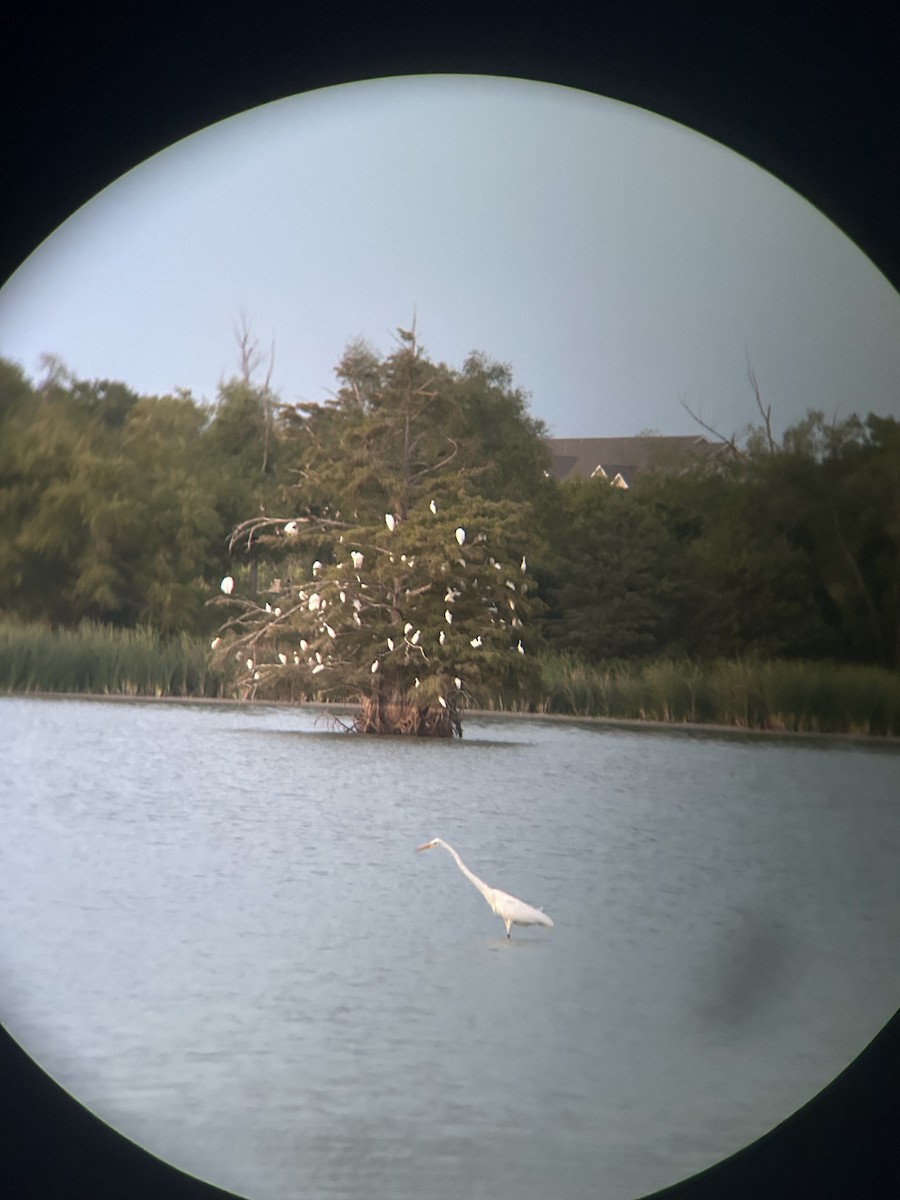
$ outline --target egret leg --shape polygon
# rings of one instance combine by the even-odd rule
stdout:
[[[511,936],[511,920],[505,920],[506,930],[507,930],[507,934],[508,940]]]

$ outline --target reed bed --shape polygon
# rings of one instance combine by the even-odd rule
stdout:
[[[86,621],[72,630],[52,630],[46,626],[0,622],[0,690],[9,693],[74,693],[106,695],[172,697],[218,697],[232,695],[233,687],[224,673],[211,667],[208,645],[204,640],[183,635],[168,639],[147,628],[121,629]]]
[[[720,725],[746,729],[853,734],[868,736],[900,736],[900,673],[875,666],[780,660],[736,659],[699,664],[688,661],[661,660],[643,664],[588,665],[567,654],[545,653],[540,657],[541,694],[528,698],[498,695],[480,697],[486,708],[507,711],[526,711],[616,719]]]
[[[469,697],[472,706],[495,711],[541,713],[669,723],[717,725],[745,729],[900,737],[900,673],[880,667],[783,660],[730,659],[701,664],[683,660],[659,660],[642,664],[587,664],[566,653],[546,652],[539,657],[540,683],[531,695],[482,692]],[[0,621],[0,693],[71,693],[130,696],[228,698],[243,695],[227,668],[212,668],[207,641],[186,635],[167,639],[147,628],[128,630],[87,622],[72,630],[52,630],[46,626]]]

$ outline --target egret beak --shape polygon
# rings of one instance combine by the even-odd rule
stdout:
[[[427,850],[433,846],[433,842],[427,842],[415,848],[417,852]]]

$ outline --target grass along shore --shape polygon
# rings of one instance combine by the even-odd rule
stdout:
[[[610,666],[588,665],[567,654],[547,653],[540,656],[541,683],[538,695],[473,694],[469,706],[493,712],[530,713],[791,732],[845,734],[874,737],[900,736],[900,673],[878,667],[780,660],[737,659],[698,663],[670,660]],[[207,640],[185,636],[166,639],[148,629],[122,630],[86,622],[76,629],[53,631],[44,626],[0,621],[0,692],[8,694],[84,694],[139,697],[234,699],[238,694],[232,679],[211,667]]]
[[[45,693],[172,697],[222,697],[232,695],[231,681],[211,667],[207,641],[185,635],[167,640],[148,628],[126,630],[86,621],[73,630],[52,630],[45,626],[0,622],[0,693]]]

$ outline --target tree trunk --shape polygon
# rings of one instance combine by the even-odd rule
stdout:
[[[386,698],[380,695],[371,695],[362,698],[361,711],[353,726],[355,732],[426,737],[442,737],[463,736],[458,709],[429,706],[420,706],[402,697]]]

